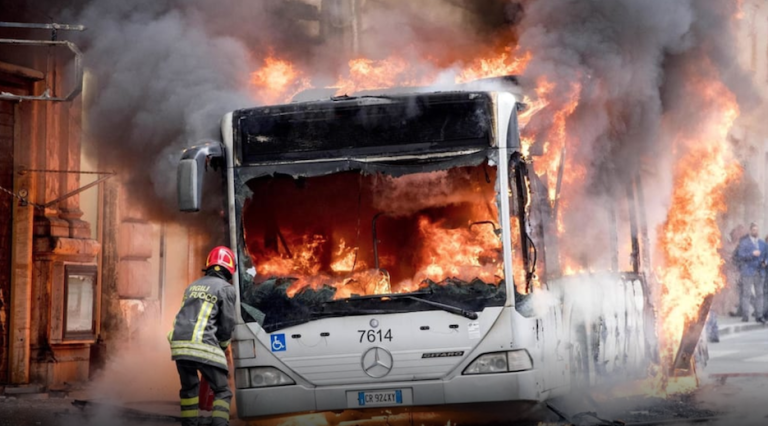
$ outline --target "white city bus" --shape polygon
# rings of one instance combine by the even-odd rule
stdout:
[[[241,419],[298,413],[409,407],[427,407],[495,401],[541,401],[569,390],[573,381],[593,382],[600,374],[639,368],[646,358],[647,292],[641,271],[607,272],[573,276],[545,272],[556,267],[555,250],[545,244],[550,234],[534,194],[538,185],[521,151],[518,122],[521,99],[514,91],[459,90],[344,97],[233,111],[222,118],[222,142],[208,142],[186,150],[179,166],[179,203],[184,212],[200,209],[203,172],[210,165],[223,165],[228,205],[229,238],[238,258],[238,272],[232,281],[239,289],[239,319],[232,345],[237,412]]]

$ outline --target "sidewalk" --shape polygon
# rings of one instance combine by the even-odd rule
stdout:
[[[737,333],[762,329],[768,326],[768,325],[764,325],[755,321],[754,318],[750,318],[750,322],[741,322],[741,318],[737,317],[732,317],[725,315],[717,317],[719,335],[722,336],[731,335]]]

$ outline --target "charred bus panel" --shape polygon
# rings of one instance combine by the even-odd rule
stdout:
[[[450,153],[463,148],[488,148],[493,138],[493,105],[489,93],[473,93],[452,92],[445,93],[399,96],[339,97],[329,101],[281,105],[235,111],[233,118],[235,149],[239,165],[253,165],[267,163],[304,162],[318,162],[347,157],[372,157],[388,155],[402,155]]]

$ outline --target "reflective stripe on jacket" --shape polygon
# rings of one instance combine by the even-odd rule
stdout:
[[[235,309],[236,297],[235,288],[230,284],[222,279],[212,276],[205,276],[192,283],[185,291],[181,307],[175,319],[173,329],[168,335],[173,360],[190,360],[212,365],[228,370],[227,361],[223,350],[229,345],[235,322]]]

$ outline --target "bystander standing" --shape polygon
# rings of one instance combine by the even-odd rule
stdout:
[[[754,313],[755,317],[758,322],[765,323],[763,316],[764,312],[764,298],[763,291],[766,263],[768,263],[768,244],[758,237],[758,227],[756,223],[752,223],[747,237],[741,239],[735,254],[735,257],[739,264],[741,288],[741,302],[740,304],[743,323],[749,321],[749,311],[750,297],[753,291],[755,296],[754,307]]]
[[[741,290],[741,286],[738,262],[735,255],[741,239],[746,237],[747,233],[743,225],[739,224],[730,231],[727,239],[723,239],[721,253],[721,255],[724,260],[724,272],[726,280],[725,288],[721,292],[722,296],[721,300],[728,309],[733,308],[734,310],[727,313],[733,317],[742,317],[740,300]]]
[[[740,224],[731,230],[729,234],[723,238],[719,252],[724,264],[725,284],[721,290],[714,295],[714,299],[706,322],[706,336],[708,341],[714,343],[719,342],[719,336],[718,317],[722,315],[741,316],[740,301],[739,269],[733,255],[737,249],[740,238],[745,235],[744,226]],[[736,311],[731,311],[732,307]]]
[[[763,281],[763,306],[764,310],[762,314],[764,319],[768,320],[768,264],[767,260],[763,265],[763,269],[764,274]],[[766,235],[764,240],[768,245],[768,235]]]
[[[707,317],[706,328],[707,341],[714,343],[720,342],[720,331],[717,323],[717,319],[719,315],[741,316],[740,301],[741,287],[739,284],[739,271],[738,264],[733,256],[739,244],[739,239],[745,234],[743,225],[737,225],[728,235],[723,238],[720,247],[720,257],[724,260],[723,270],[725,274],[725,285],[716,293]],[[735,311],[730,310],[735,307]]]

